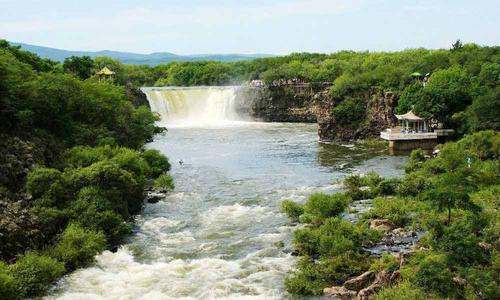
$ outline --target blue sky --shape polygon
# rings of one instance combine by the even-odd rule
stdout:
[[[222,1],[204,0],[146,0],[140,1],[74,0],[0,0],[0,37],[9,40],[72,50],[115,50],[145,53],[165,51],[181,54],[224,53],[266,53],[283,54],[293,52],[333,52],[339,50],[396,50],[419,47],[436,48],[448,48],[451,43],[458,38],[483,45],[500,45],[500,0],[433,0],[267,0],[228,0]]]

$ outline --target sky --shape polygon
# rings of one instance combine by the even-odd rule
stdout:
[[[178,54],[249,53],[285,54],[295,52],[318,52],[327,53],[343,50],[389,51],[420,47],[433,48],[448,48],[457,39],[482,45],[500,45],[500,0],[294,0],[176,0],[144,0],[140,1],[80,0],[0,0],[0,39],[70,50],[112,50],[142,53],[169,52]]]

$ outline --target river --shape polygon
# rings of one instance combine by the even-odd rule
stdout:
[[[288,299],[283,284],[284,276],[294,266],[295,258],[290,254],[293,226],[280,211],[280,204],[285,198],[302,202],[313,192],[330,193],[340,189],[339,180],[354,172],[364,173],[373,170],[387,177],[402,175],[405,157],[391,156],[384,151],[367,148],[359,145],[332,145],[318,143],[316,124],[252,123],[236,122],[229,125],[206,127],[171,127],[166,134],[158,136],[146,147],[160,150],[170,158],[176,189],[160,202],[146,205],[143,214],[137,216],[135,232],[117,252],[106,251],[97,257],[95,265],[75,272],[63,278],[53,289],[48,299],[270,299]],[[280,241],[284,241],[285,247],[278,246]]]

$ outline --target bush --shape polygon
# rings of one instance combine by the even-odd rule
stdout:
[[[17,261],[17,262],[9,267],[14,277],[18,281],[19,291],[22,296],[30,297],[43,295],[47,292],[48,288],[51,284],[65,273],[64,264],[50,257],[33,253],[28,253]]]
[[[404,283],[398,285],[394,287],[384,288],[372,299],[377,300],[425,300],[440,299],[442,298],[432,295],[417,287],[415,287],[405,281]]]
[[[294,235],[293,240],[294,248],[300,253],[304,255],[314,256],[318,254],[319,250],[320,234],[317,229],[309,228],[301,228],[303,229],[298,229],[294,231]]]
[[[86,230],[75,224],[70,224],[63,233],[58,243],[54,249],[53,255],[58,259],[65,262],[70,269],[75,269],[84,266],[93,261],[94,257],[105,249],[106,243],[104,233]]]
[[[358,174],[347,176],[344,180],[344,184],[347,189],[347,194],[354,200],[358,200],[372,198],[378,194],[379,186],[383,181],[383,178],[374,172],[369,172],[364,175],[358,175]]]
[[[0,261],[0,300],[14,300],[23,297],[16,292],[18,288],[17,283],[15,279],[9,270],[7,265]]]
[[[304,214],[304,209],[303,205],[297,203],[291,200],[284,200],[281,205],[281,211],[287,215],[290,219],[296,222],[298,222],[301,215]]]
[[[131,233],[131,230],[129,226],[125,221],[124,217],[114,210],[115,209],[108,199],[106,197],[105,193],[94,187],[86,187],[81,189],[75,201],[72,202],[68,212],[70,219],[77,223],[84,228],[96,231],[100,231],[104,232],[110,245],[116,245],[124,235]]]
[[[379,197],[374,199],[372,203],[374,208],[366,212],[363,216],[363,218],[368,219],[382,218],[391,220],[396,226],[403,227],[408,225],[411,220],[411,214],[415,207],[407,200],[402,199],[398,198],[385,198]]]
[[[157,188],[163,189],[169,191],[173,190],[174,188],[173,178],[170,175],[162,174],[154,181],[154,187]]]
[[[395,195],[396,194],[400,184],[401,184],[401,180],[397,178],[392,178],[388,179],[385,179],[380,182],[376,190],[376,194],[383,196]]]
[[[377,241],[382,236],[379,232],[369,229],[363,225],[356,225],[337,217],[327,219],[319,229],[320,234],[319,251],[322,256],[335,256],[348,251],[357,251],[365,241]]]
[[[321,193],[315,193],[310,196],[308,200],[304,206],[304,214],[308,215],[314,223],[320,223],[327,218],[337,216],[345,211],[351,200],[347,195],[340,193],[329,195],[331,196]]]
[[[28,174],[26,186],[28,192],[36,198],[45,195],[47,195],[52,198],[55,198],[62,195],[63,191],[61,180],[62,176],[61,172],[55,169],[47,168],[37,168]]]
[[[430,185],[427,181],[425,176],[418,172],[414,172],[416,173],[411,173],[406,175],[401,183],[398,188],[398,194],[402,196],[416,196],[421,193],[428,189]]]
[[[411,152],[409,159],[405,168],[406,173],[410,173],[422,168],[423,163],[426,161],[426,153],[424,150],[420,149],[416,149]]]
[[[383,254],[381,257],[370,265],[370,270],[372,270],[378,272],[385,271],[389,272],[393,272],[399,269],[399,262],[397,258],[393,255],[389,254]]]
[[[141,153],[141,156],[145,159],[149,166],[149,170],[148,175],[152,177],[157,177],[170,170],[171,166],[167,157],[162,154],[157,150],[153,149],[149,149]]]
[[[411,264],[405,269],[412,268],[413,276],[408,276],[411,283],[422,288],[431,290],[445,296],[451,295],[452,292],[455,291],[456,287],[453,281],[453,275],[448,266],[446,256],[442,254],[430,253],[423,253],[418,255],[413,259]]]
[[[366,257],[354,252],[347,252],[340,255],[315,261],[310,258],[301,258],[298,263],[298,269],[290,274],[285,279],[285,287],[288,292],[295,295],[321,295],[324,288],[329,287],[336,284],[340,284],[351,277],[359,274],[368,268],[368,261]]]

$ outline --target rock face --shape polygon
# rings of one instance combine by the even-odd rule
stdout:
[[[395,123],[393,112],[397,102],[397,97],[391,92],[382,93],[373,91],[369,91],[361,96],[366,104],[364,121],[357,128],[347,128],[338,124],[332,112],[333,108],[343,99],[334,99],[328,89],[315,90],[309,87],[295,87],[291,86],[273,87],[248,87],[244,86],[239,89],[236,96],[237,110],[241,115],[248,115],[252,118],[267,122],[317,122],[319,126],[318,133],[321,141],[348,141],[370,137],[378,137],[382,130]]]
[[[323,112],[318,118],[320,140],[325,141],[348,141],[362,139],[372,137],[378,137],[382,130],[395,124],[394,110],[397,104],[397,98],[392,92],[379,92],[371,91],[362,96],[365,100],[366,105],[365,114],[365,119],[357,128],[347,128],[338,124],[332,112],[333,108],[342,100],[336,99],[330,99],[324,102],[322,108]]]
[[[242,116],[248,115],[255,119],[267,122],[299,122],[312,123],[317,121],[316,110],[317,104],[314,98],[315,92],[308,88],[295,88],[287,86],[279,87],[248,87],[244,86],[237,90],[236,94],[237,112]]]
[[[150,107],[147,98],[146,94],[143,93],[140,89],[136,88],[128,88],[127,87],[126,92],[130,99],[132,99],[134,106],[137,107],[143,105]]]

